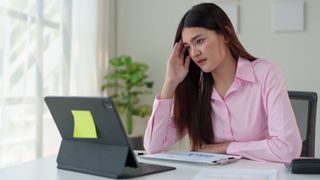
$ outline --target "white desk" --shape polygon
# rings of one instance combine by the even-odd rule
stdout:
[[[56,156],[52,156],[50,157],[44,158],[32,161],[18,165],[4,168],[0,169],[0,176],[1,180],[89,180],[105,180],[109,178],[107,178],[70,171],[62,170],[56,168]],[[278,169],[278,180],[320,180],[320,175],[300,175],[292,174],[281,164],[275,163],[271,163],[259,162],[247,160],[240,160],[240,161],[226,165],[222,165],[208,166],[211,168],[221,168],[232,169],[236,168],[247,169]],[[167,180],[171,180],[181,179],[186,180],[191,179],[204,167],[209,167],[205,166],[191,164],[187,164],[168,162],[149,160],[140,160],[143,162],[166,165],[173,166],[177,168],[176,170],[161,173],[139,177],[134,179],[138,179]]]

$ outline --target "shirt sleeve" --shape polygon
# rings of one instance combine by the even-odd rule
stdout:
[[[173,100],[171,99],[160,99],[159,95],[157,95],[154,101],[152,114],[151,115],[148,122],[144,137],[144,147],[147,153],[156,153],[162,150],[175,143],[182,138],[178,135],[176,126],[175,125],[172,116],[172,108]]]
[[[302,141],[295,117],[285,85],[285,81],[279,69],[275,64],[272,64],[267,70],[264,77],[264,81],[262,83],[262,96],[264,107],[268,117],[268,128],[269,136],[265,139],[259,141],[241,142],[233,142],[228,146],[227,151],[228,154],[233,154],[242,156],[246,158],[257,160],[262,160],[288,163],[294,158],[299,157],[301,153]]]

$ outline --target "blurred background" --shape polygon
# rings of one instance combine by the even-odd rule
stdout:
[[[238,30],[238,37],[248,51],[256,57],[262,57],[275,62],[280,66],[287,81],[287,90],[314,91],[320,94],[320,61],[318,55],[320,38],[319,34],[320,30],[320,0],[226,0],[222,1],[178,0],[71,0],[0,0],[0,167],[7,166],[42,157],[57,154],[61,138],[48,110],[42,98],[49,95],[107,96],[100,89],[108,69],[108,60],[113,57],[123,55],[130,55],[135,59],[149,65],[149,77],[154,83],[153,94],[142,99],[146,103],[152,105],[154,97],[161,89],[165,74],[167,59],[171,51],[177,25],[184,13],[194,5],[203,2],[213,2],[225,7]],[[134,135],[143,135],[148,118],[141,118],[135,121]],[[319,114],[320,105],[318,111],[316,139],[316,156],[320,157],[320,131]],[[282,27],[289,21],[298,26],[290,26]],[[187,142],[183,142],[178,148],[183,148],[187,147]]]

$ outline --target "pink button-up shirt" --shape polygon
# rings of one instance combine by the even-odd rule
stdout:
[[[262,59],[258,59],[251,62],[243,58],[239,58],[237,64],[237,69],[234,81],[223,99],[214,88],[211,99],[211,103],[213,111],[212,120],[214,143],[231,142],[227,149],[227,154],[239,155],[249,159],[282,162],[290,162],[292,159],[300,156],[302,145],[302,141],[285,85],[285,81],[278,67],[273,63]],[[144,146],[147,152],[152,153],[158,152],[175,143],[182,138],[177,133],[175,125],[172,116],[173,99],[160,99],[158,95],[154,102],[153,111],[148,123],[144,138]]]

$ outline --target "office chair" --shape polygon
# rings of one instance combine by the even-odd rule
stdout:
[[[317,101],[317,93],[313,92],[295,91],[288,91],[288,93],[292,106],[297,122],[303,142],[302,148],[301,157],[314,157],[315,145],[315,137],[316,123]]]

